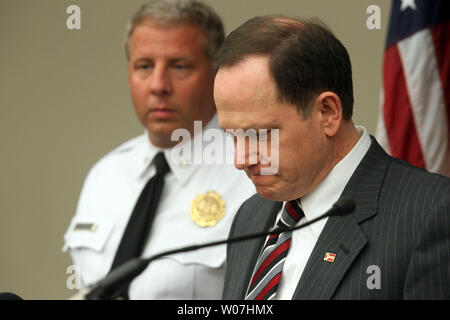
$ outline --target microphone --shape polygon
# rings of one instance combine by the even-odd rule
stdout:
[[[162,257],[173,254],[191,251],[223,244],[228,244],[263,237],[288,231],[292,231],[306,227],[324,218],[331,216],[345,215],[349,214],[355,210],[356,206],[355,202],[348,196],[342,196],[327,212],[309,221],[298,226],[288,228],[282,227],[266,232],[255,233],[197,245],[193,245],[171,250],[165,251],[145,259],[141,258],[132,259],[113,270],[101,280],[96,283],[82,293],[87,300],[94,300],[113,299],[118,289],[127,284],[144,271],[151,262]]]
[[[7,292],[4,292],[0,293],[0,300],[10,300],[8,301],[17,300],[24,300],[21,297],[13,293]]]

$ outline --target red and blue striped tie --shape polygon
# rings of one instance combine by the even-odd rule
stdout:
[[[281,278],[284,263],[291,243],[292,231],[288,231],[275,234],[269,236],[257,262],[246,296],[245,300],[269,300],[274,298]],[[304,215],[303,211],[296,200],[287,202],[277,223],[277,228],[284,228],[293,227]]]

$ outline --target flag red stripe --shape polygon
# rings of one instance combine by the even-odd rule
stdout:
[[[281,272],[280,272],[273,278],[272,279],[266,286],[255,298],[255,300],[261,300],[271,288],[279,283],[281,276]]]
[[[392,156],[404,159],[419,167],[425,168],[424,160],[417,133],[405,79],[400,56],[397,45],[388,48],[385,53],[383,69],[383,84],[385,100],[384,99],[383,115],[391,153]]]
[[[446,108],[448,129],[449,134],[448,137],[450,137],[450,40],[450,21],[446,22],[438,25],[430,29],[432,37],[435,50],[436,60],[441,81]]]

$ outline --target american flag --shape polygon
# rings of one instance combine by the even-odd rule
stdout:
[[[450,176],[450,14],[450,0],[393,0],[383,66],[383,80],[380,103],[380,109],[376,135],[377,139],[386,151],[395,157],[403,159],[419,167],[435,172]]]

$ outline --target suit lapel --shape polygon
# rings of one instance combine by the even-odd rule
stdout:
[[[376,214],[379,194],[388,164],[388,157],[372,136],[372,144],[341,195],[348,195],[356,201],[356,209],[352,214],[344,216],[334,216],[329,218],[315,246],[293,295],[293,299],[331,299],[342,279],[358,255],[367,243],[367,239],[361,229],[359,224],[370,218]],[[334,262],[326,261],[325,257],[327,253],[335,254]]]

